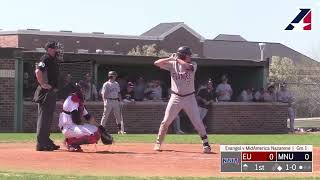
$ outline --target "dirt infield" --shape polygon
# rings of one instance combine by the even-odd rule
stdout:
[[[153,144],[135,143],[117,144],[110,146],[97,145],[83,146],[85,152],[81,153],[68,153],[64,147],[60,151],[50,152],[38,152],[34,150],[34,144],[28,143],[0,143],[0,171],[33,172],[51,174],[95,175],[129,176],[239,176],[242,174],[228,173],[220,174],[220,164],[219,145],[214,145],[214,154],[201,154],[201,145],[179,144],[170,144],[164,145],[164,151],[160,152],[156,152],[152,151]],[[299,174],[299,176],[320,176],[320,148],[314,148],[314,173],[309,173]],[[274,176],[274,174],[267,173],[265,174],[251,173],[244,176]],[[283,173],[276,176],[296,176],[298,175],[291,173],[285,174]]]

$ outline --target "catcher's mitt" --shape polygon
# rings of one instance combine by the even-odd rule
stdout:
[[[101,135],[101,140],[103,144],[108,145],[112,144],[113,142],[113,138],[111,134],[110,134],[106,131],[104,131]]]

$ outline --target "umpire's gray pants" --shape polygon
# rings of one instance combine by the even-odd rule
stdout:
[[[47,92],[47,93],[43,102],[38,104],[38,111],[37,130],[37,144],[41,146],[51,145],[53,143],[51,139],[49,138],[50,134],[50,129],[53,119],[54,114],[56,107],[56,93],[52,91]]]

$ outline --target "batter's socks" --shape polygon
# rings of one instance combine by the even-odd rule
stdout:
[[[207,135],[203,135],[205,136],[201,136],[202,142],[204,147],[205,146],[211,146],[209,144]]]

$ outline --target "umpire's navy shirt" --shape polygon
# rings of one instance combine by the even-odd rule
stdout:
[[[45,54],[40,58],[40,62],[38,64],[37,69],[41,70],[43,72],[47,71],[48,83],[48,84],[52,86],[52,88],[58,88],[58,84],[59,70],[56,58],[49,55],[50,54]]]

